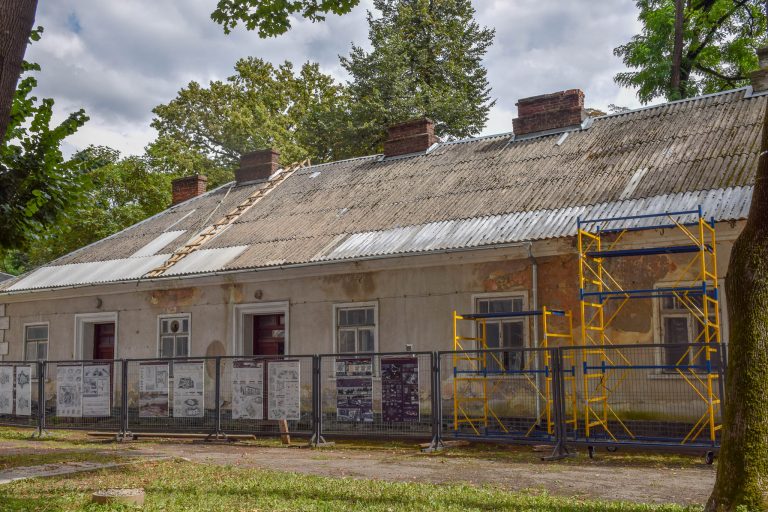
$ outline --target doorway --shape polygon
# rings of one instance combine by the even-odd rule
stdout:
[[[253,355],[285,355],[285,314],[264,314],[262,315],[253,315],[253,339],[252,344]]]
[[[251,356],[255,355],[274,356],[291,354],[290,339],[290,326],[289,305],[288,301],[236,305],[234,309],[234,334],[232,342],[232,354],[237,355]]]
[[[93,360],[110,360],[114,359],[115,333],[115,323],[98,323],[93,325],[94,330],[93,339]]]

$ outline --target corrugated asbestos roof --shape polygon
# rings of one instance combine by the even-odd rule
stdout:
[[[564,140],[557,134],[516,141],[509,134],[441,144],[425,155],[388,159],[375,156],[313,166],[295,173],[220,235],[170,270],[167,275],[191,274],[483,246],[574,235],[576,217],[619,215],[703,206],[706,215],[719,220],[736,220],[746,217],[757,165],[766,95],[748,95],[749,90],[741,89],[595,119],[588,128],[571,132]],[[15,281],[0,285],[11,291],[135,279],[251,194],[260,184],[237,187],[230,184],[179,205],[108,238],[59,259]]]

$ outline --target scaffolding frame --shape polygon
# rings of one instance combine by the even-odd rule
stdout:
[[[544,411],[537,412],[535,422],[525,431],[525,437],[529,437],[544,420],[547,434],[552,436],[555,432],[553,365],[551,347],[564,344],[574,347],[572,311],[543,308],[539,310],[494,313],[462,314],[453,311],[453,350],[452,357],[453,369],[454,431],[458,433],[462,425],[468,425],[475,435],[489,434],[493,427],[497,427],[500,435],[512,434],[490,405],[505,377],[516,375],[524,377],[535,392],[537,403],[544,402]],[[544,368],[539,368],[537,363],[533,368],[519,370],[506,367],[499,355],[507,350],[502,347],[489,347],[487,341],[487,319],[521,318],[542,318],[543,334],[536,348],[542,349]],[[571,410],[566,422],[577,428],[576,357],[573,351],[562,357],[570,362],[570,368],[565,377],[566,401]],[[470,321],[475,323],[475,336],[463,336],[459,334],[459,324],[463,321]],[[553,325],[554,318],[564,318],[567,328],[558,330]],[[479,395],[464,392],[467,388],[471,389],[473,383],[480,383]],[[471,404],[482,403],[478,413],[471,413]],[[538,382],[541,375],[545,376],[543,386]],[[460,368],[461,363],[468,363],[469,368]],[[493,363],[499,369],[488,369]],[[473,343],[474,347],[467,347],[464,343]]]
[[[716,236],[714,219],[706,220],[700,206],[695,210],[690,210],[577,220],[579,261],[579,289],[582,344],[582,371],[584,430],[588,440],[597,428],[613,440],[618,441],[609,422],[614,417],[619,429],[635,440],[635,435],[610,406],[609,397],[624,380],[624,372],[637,367],[621,350],[613,350],[611,358],[603,347],[613,345],[606,331],[627,303],[634,299],[672,299],[684,307],[702,328],[694,340],[696,347],[689,346],[674,364],[652,364],[653,369],[672,371],[680,375],[706,405],[706,409],[680,444],[694,442],[708,427],[709,439],[714,444],[721,425],[716,421],[720,400],[717,382],[721,374],[713,369],[713,357],[720,352],[721,335]],[[670,286],[648,289],[625,288],[605,268],[605,261],[611,259],[672,254],[692,254],[691,259],[679,273],[680,277]],[[626,233],[666,229],[680,231],[690,244],[616,249]],[[693,281],[699,284],[686,286],[687,276],[695,267],[699,270]],[[614,300],[619,303],[610,314],[606,314],[606,306]],[[616,380],[612,388],[608,386],[608,379],[615,376]],[[597,359],[597,364],[590,364],[590,356]],[[705,364],[695,364],[702,356]]]

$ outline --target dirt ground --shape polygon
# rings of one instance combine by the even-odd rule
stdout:
[[[631,458],[624,459],[605,453],[592,461],[583,453],[565,462],[540,462],[540,454],[526,448],[499,447],[499,455],[492,451],[478,452],[456,449],[436,454],[422,454],[416,448],[370,449],[279,447],[236,444],[232,445],[179,442],[146,443],[137,442],[114,445],[93,445],[91,450],[134,457],[182,457],[195,462],[295,472],[322,476],[436,483],[465,483],[473,485],[491,485],[508,490],[538,490],[561,496],[589,499],[620,500],[648,503],[704,504],[714,482],[715,468],[693,459],[666,459],[662,457],[637,461]],[[1,441],[0,454],[38,453],[48,450],[82,451],[85,447],[56,448],[55,443],[28,441]]]

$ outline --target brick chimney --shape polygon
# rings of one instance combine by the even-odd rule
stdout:
[[[238,185],[245,183],[256,181],[262,181],[267,179],[279,169],[279,157],[280,153],[273,149],[269,148],[243,154],[240,159],[240,167],[235,170],[236,181]]]
[[[389,157],[424,152],[437,141],[434,131],[434,124],[432,120],[428,118],[418,118],[388,127],[388,138],[384,144],[384,151],[385,157]]]
[[[588,117],[584,107],[584,92],[577,89],[563,91],[520,99],[517,103],[518,111],[518,117],[513,120],[513,129],[516,136],[561,129],[578,126]]]
[[[757,53],[759,61],[759,69],[750,74],[750,79],[753,90],[753,92],[763,92],[768,90],[768,47],[758,48]]]
[[[206,192],[207,184],[207,177],[203,175],[195,175],[176,179],[172,181],[172,206],[198,196]]]

